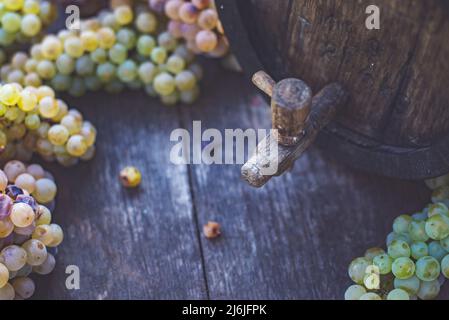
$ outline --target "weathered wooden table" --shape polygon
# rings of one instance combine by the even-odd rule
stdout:
[[[170,133],[175,128],[192,126],[192,120],[201,120],[204,128],[269,128],[269,111],[264,101],[242,75],[224,71],[210,61],[206,66],[206,76],[202,83],[202,96],[194,106],[167,107],[139,92],[130,92],[114,96],[102,93],[90,94],[80,99],[68,99],[71,104],[81,109],[99,130],[97,155],[94,160],[69,169],[55,165],[49,166],[57,179],[59,189],[55,220],[65,228],[65,241],[59,249],[55,273],[39,278],[36,298],[45,299],[341,299],[350,281],[347,275],[347,267],[350,261],[370,247],[382,245],[396,215],[421,209],[429,198],[429,192],[423,184],[397,181],[358,172],[334,162],[331,155],[314,149],[297,162],[293,171],[272,181],[262,189],[253,189],[240,180],[240,165],[206,165],[176,166],[169,162]],[[116,177],[120,169],[130,164],[142,169],[143,183],[138,190],[124,190]],[[70,264],[80,267],[80,290],[67,290],[65,268]],[[201,227],[209,220],[217,220],[222,226],[222,236],[212,241],[204,238]]]

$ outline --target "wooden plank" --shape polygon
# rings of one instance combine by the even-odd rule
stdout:
[[[68,169],[54,165],[50,166],[57,179],[59,189],[55,221],[61,224],[65,231],[65,240],[59,250],[56,271],[49,276],[39,278],[36,299],[202,299],[207,297],[196,226],[193,218],[191,197],[186,166],[176,166],[169,163],[170,131],[179,127],[178,110],[164,106],[142,93],[131,92],[113,96],[99,93],[89,94],[81,99],[68,99],[72,105],[78,106],[99,130],[97,155],[93,161]],[[119,170],[126,165],[136,165],[143,173],[143,184],[136,190],[126,190],[121,187],[118,177]],[[76,265],[80,267],[81,290],[71,291],[65,288],[65,269],[66,265]]]
[[[213,240],[201,239],[204,255],[210,298],[218,299],[341,299],[350,281],[347,275],[347,267],[351,260],[372,246],[382,246],[396,216],[402,213],[410,213],[423,207],[429,198],[429,191],[421,184],[383,178],[354,171],[334,161],[331,155],[313,149],[297,162],[292,172],[271,180],[263,189],[254,189],[239,181],[240,169],[239,165],[219,166],[196,165],[190,166],[195,208],[200,226],[213,219],[222,225],[222,236]],[[203,129],[212,128],[222,129],[229,128],[270,128],[269,110],[262,98],[255,93],[243,76],[228,73],[208,74],[203,91],[208,93],[202,97],[204,108],[183,109],[184,125],[191,126],[193,120],[201,120]],[[213,80],[220,78],[219,85]]]

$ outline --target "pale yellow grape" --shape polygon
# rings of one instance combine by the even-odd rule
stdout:
[[[4,114],[4,118],[12,122],[17,120],[19,118],[20,114],[20,109],[16,107],[10,107],[7,111],[5,115]]]
[[[35,216],[35,214],[31,206],[25,203],[15,203],[12,207],[10,217],[11,220],[15,226],[23,228],[28,226],[32,224],[34,220]]]
[[[51,157],[53,154],[53,146],[47,139],[39,138],[36,143],[36,151],[43,157]]]
[[[7,267],[10,272],[13,271],[17,271],[21,269],[26,263],[27,257],[26,251],[22,248],[16,245],[11,245],[4,248],[3,249],[0,254],[0,260],[2,260],[2,263]]]
[[[38,63],[37,68],[37,74],[43,79],[47,80],[51,79],[55,76],[57,71],[54,63],[53,63],[49,60],[43,60]]]
[[[50,210],[46,207],[42,205],[39,205],[37,215],[36,221],[35,219],[36,226],[41,225],[46,225],[51,223],[52,216]]]
[[[176,86],[175,81],[175,80],[170,74],[166,72],[163,72],[159,74],[154,78],[153,84],[155,91],[162,95],[169,95],[174,91]]]
[[[3,3],[6,9],[13,11],[17,11],[23,8],[24,2],[24,0],[3,0]]]
[[[36,44],[32,46],[30,50],[30,54],[33,59],[39,60],[44,59],[44,56],[42,52],[42,45],[40,44]]]
[[[33,110],[36,106],[38,101],[36,94],[32,91],[26,88],[20,92],[20,100],[18,101],[18,105],[20,109],[26,112]]]
[[[0,238],[5,238],[10,235],[13,231],[14,229],[14,225],[10,219],[9,217],[2,220],[0,220]]]
[[[90,147],[95,143],[97,133],[95,127],[89,122],[84,122],[80,133],[85,139],[86,144],[89,148]]]
[[[156,31],[157,25],[157,19],[155,15],[150,12],[141,12],[143,13],[139,13],[135,22],[136,27],[140,32],[145,33],[151,33],[155,31]]]
[[[22,52],[18,52],[14,54],[11,60],[11,66],[16,69],[20,69],[24,68],[25,65],[28,60],[28,57],[26,53]]]
[[[39,112],[42,117],[47,118],[52,118],[58,114],[59,108],[57,103],[55,99],[51,97],[43,97],[39,102]]]
[[[46,37],[39,48],[43,58],[51,60],[56,60],[58,56],[62,54],[63,50],[63,46],[61,40],[56,37],[57,36],[51,35]],[[36,59],[38,59],[37,56]]]
[[[20,70],[13,70],[8,74],[6,82],[11,83],[18,83],[22,84],[24,79],[24,73]]]
[[[18,87],[13,84],[5,84],[0,87],[0,102],[7,106],[11,106],[16,105],[20,98],[20,93]]]
[[[25,173],[26,171],[26,167],[23,162],[15,160],[8,161],[5,165],[3,170],[7,177],[10,182],[14,182],[19,175]]]
[[[84,53],[84,49],[83,44],[80,38],[78,37],[69,37],[64,43],[64,51],[70,56],[74,58],[78,58],[82,56]]]
[[[40,100],[45,97],[50,97],[55,98],[55,91],[50,87],[46,85],[45,85],[38,87],[36,93],[38,97],[39,101]]]
[[[74,117],[79,123],[80,124],[82,124],[83,120],[83,118],[82,114],[79,110],[75,109],[70,109],[68,112],[68,114]]]
[[[50,127],[50,124],[47,122],[41,122],[40,126],[37,130],[36,132],[39,137],[44,139],[47,138],[48,131]]]
[[[184,70],[177,74],[175,78],[176,86],[180,91],[184,91],[191,90],[195,87],[196,83],[196,79],[194,74],[192,71],[188,70]]]
[[[26,299],[30,298],[34,293],[35,289],[35,285],[32,279],[28,277],[17,277],[19,278],[15,278],[12,282],[12,285],[14,289],[16,294],[21,298]]]
[[[114,11],[114,15],[117,22],[121,25],[126,25],[132,22],[133,18],[133,14],[132,9],[128,6],[118,6]]]
[[[39,225],[38,227],[37,225],[32,235],[32,239],[36,239],[40,241],[46,246],[47,246],[53,242],[51,227],[50,225]]]
[[[40,241],[36,239],[31,239],[22,244],[22,248],[27,252],[27,264],[31,265],[32,266],[36,266],[40,265],[45,262],[45,261],[47,257],[47,250],[45,245]],[[54,233],[56,232],[51,231]]]
[[[64,116],[68,114],[68,105],[63,101],[59,99],[57,99],[56,102],[58,106],[58,114],[50,119],[54,122],[60,122]]]
[[[95,32],[91,31],[83,31],[80,36],[83,48],[89,52],[93,52],[94,51],[98,48],[99,42],[98,38]]]
[[[115,32],[110,28],[106,27],[102,27],[104,28],[99,29],[97,33],[100,48],[106,49],[110,49],[115,44],[116,40]]]
[[[44,263],[39,266],[34,266],[33,268],[33,272],[34,272],[41,275],[46,275],[52,272],[55,266],[56,262],[54,257],[52,254],[48,253],[47,256],[47,258]]]
[[[86,139],[81,135],[72,135],[67,142],[66,147],[68,153],[73,156],[78,157],[82,156],[87,150],[88,146],[87,147]]]
[[[26,74],[26,75],[24,79],[24,84],[27,86],[32,86],[37,87],[41,85],[42,85],[42,81],[38,74],[34,72],[33,72]]]
[[[11,284],[7,283],[1,288],[0,289],[0,300],[13,300],[15,296],[15,292],[14,289]]]
[[[67,141],[70,135],[68,129],[62,125],[56,124],[58,125],[54,125],[49,129],[48,134],[48,140],[53,144],[57,146],[64,145]]]
[[[52,239],[52,242],[47,246],[52,247],[56,247],[62,243],[64,237],[62,228],[59,225],[55,224],[51,224],[50,227],[50,231]]]
[[[24,4],[23,5],[22,11],[27,14],[37,14],[40,12],[40,8],[39,1],[37,0],[25,0]]]
[[[33,37],[37,35],[41,31],[42,27],[42,25],[41,21],[37,15],[33,14],[27,14],[22,18],[21,23],[21,30],[23,34],[29,37]]]
[[[23,68],[28,73],[35,72],[37,68],[38,61],[32,58],[28,59],[27,59]]]
[[[38,179],[36,182],[36,188],[32,195],[39,203],[48,203],[52,201],[55,197],[57,192],[57,188],[55,182],[47,178],[41,178],[43,179]]]
[[[44,178],[45,174],[45,172],[43,168],[38,164],[31,164],[26,168],[26,172],[32,175],[35,179],[39,179]]]
[[[156,67],[153,63],[149,62],[144,62],[139,66],[138,70],[138,74],[140,79],[144,84],[148,84],[152,82],[157,72],[157,68]]]
[[[6,266],[2,263],[0,263],[0,288],[2,288],[8,283],[9,277],[9,271]]]
[[[82,125],[73,115],[68,114],[62,118],[60,123],[68,129],[70,134],[72,135],[77,134],[81,131]]]
[[[35,185],[36,181],[34,177],[31,175],[27,173],[21,173],[16,179],[14,183],[17,186],[22,189],[24,189],[28,191],[29,193],[33,193],[35,189]]]
[[[361,300],[382,300],[380,296],[378,294],[371,292],[369,292],[364,294],[358,299]]]

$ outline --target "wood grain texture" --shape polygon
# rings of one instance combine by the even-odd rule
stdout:
[[[382,245],[396,215],[420,209],[426,202],[430,194],[422,184],[409,183],[362,174],[335,162],[332,154],[324,155],[315,148],[298,162],[292,172],[275,179],[262,189],[253,189],[240,180],[240,166],[173,166],[168,163],[169,134],[174,128],[191,126],[193,120],[203,120],[203,128],[270,128],[269,109],[244,76],[224,72],[208,62],[200,100],[193,106],[165,107],[141,93],[126,93],[117,97],[102,93],[90,94],[81,99],[68,99],[71,104],[80,108],[99,128],[98,152],[95,159],[69,170],[50,165],[60,186],[55,221],[60,222],[66,231],[66,238],[59,250],[56,272],[47,277],[38,277],[36,299],[225,299],[341,299],[345,289],[350,283],[346,270],[351,259],[362,254],[368,247]],[[141,169],[144,177],[142,186],[137,191],[126,191],[120,186],[117,176],[120,168],[133,163]],[[65,265],[78,264],[81,272],[81,289],[76,291],[65,290]],[[199,236],[198,229],[209,220],[218,221],[222,227],[222,236],[212,241]]]

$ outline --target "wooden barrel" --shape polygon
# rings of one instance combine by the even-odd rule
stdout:
[[[317,143],[330,151],[332,155],[358,168],[389,176],[408,179],[422,179],[442,175],[449,171],[449,3],[444,0],[307,0],[217,0],[217,8],[234,52],[248,77],[258,70],[264,70],[278,80],[289,77],[300,78],[310,85],[314,92],[331,82],[340,82],[350,92],[349,102],[339,110],[337,117],[319,136]],[[380,10],[380,29],[369,30],[365,23],[369,15],[365,12],[369,5],[376,5]]]

